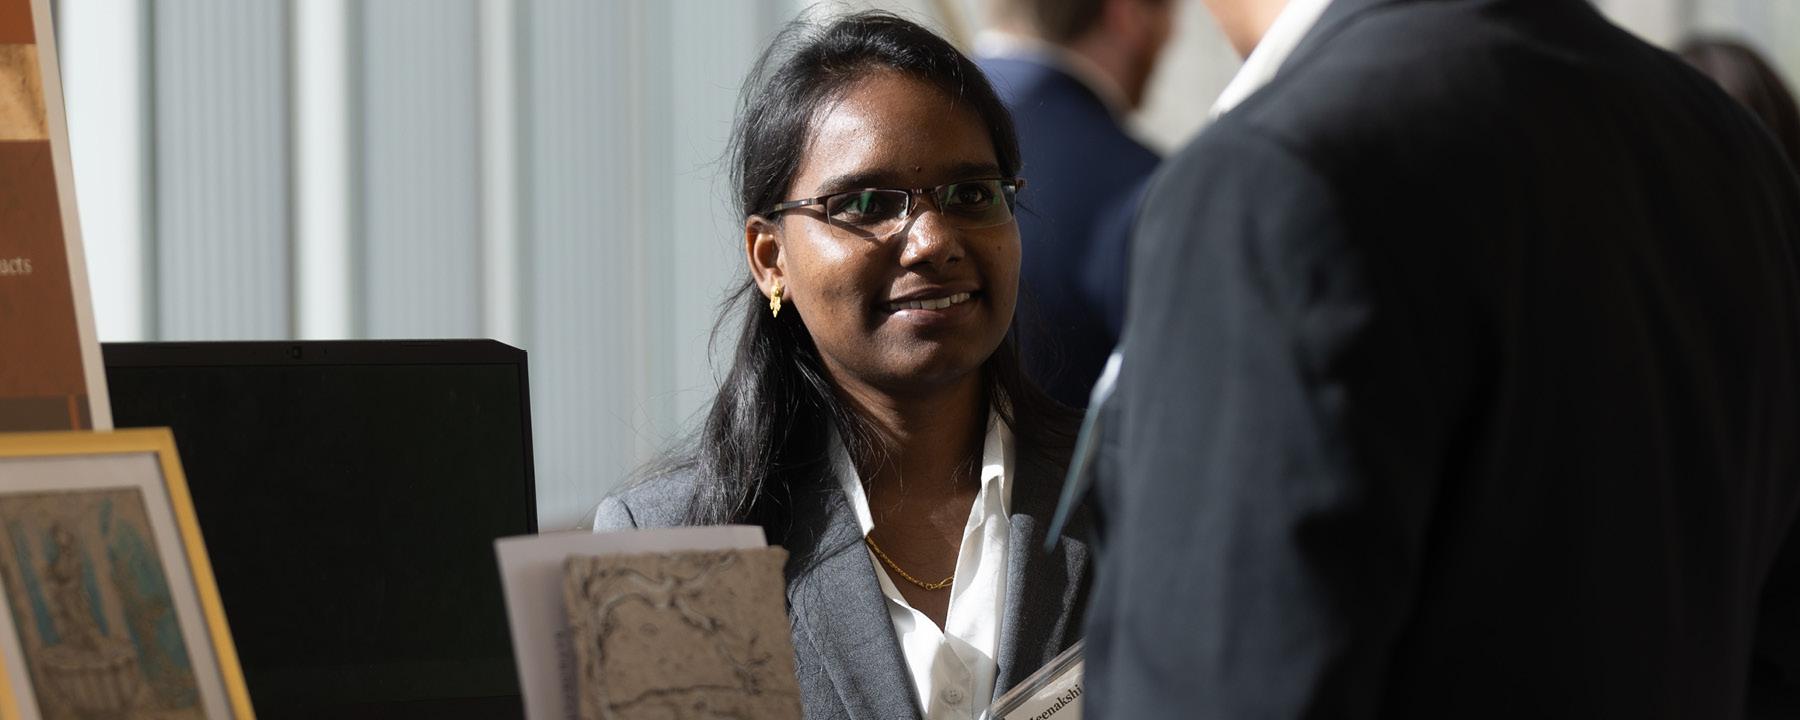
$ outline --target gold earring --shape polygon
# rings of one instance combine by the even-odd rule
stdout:
[[[769,306],[772,317],[778,317],[782,304],[782,291],[781,280],[775,279],[770,299]]]

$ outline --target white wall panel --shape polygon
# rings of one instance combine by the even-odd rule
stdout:
[[[573,523],[581,505],[589,503],[632,467],[637,456],[634,432],[648,359],[644,357],[645,291],[659,279],[644,276],[643,242],[654,219],[644,204],[660,190],[645,173],[654,141],[642,136],[643,81],[634,76],[643,64],[642,3],[628,1],[596,3],[583,0],[533,0],[522,7],[523,88],[522,221],[528,239],[524,254],[528,347],[531,357],[541,525],[551,527]]]
[[[1179,2],[1175,9],[1175,27],[1147,87],[1144,102],[1133,119],[1138,135],[1144,142],[1165,155],[1176,150],[1204,126],[1211,105],[1243,63],[1207,11],[1198,2]]]
[[[593,3],[580,0],[534,0],[521,6],[525,73],[521,209],[527,242],[524,256],[529,345],[533,358],[541,515],[546,528],[571,522],[632,471],[670,446],[715,391],[707,343],[722,293],[743,276],[741,228],[728,200],[723,157],[742,77],[775,29],[770,4],[698,1]]]
[[[163,0],[151,6],[153,80],[154,248],[158,316],[155,336],[162,339],[228,339],[285,338],[291,334],[288,129],[287,10],[282,0]]]
[[[372,338],[481,336],[482,294],[478,115],[477,8],[474,0],[372,0],[354,5],[360,13],[361,207],[363,334]]]
[[[1694,0],[1596,0],[1595,4],[1617,23],[1651,42],[1666,46],[1677,42],[1686,30],[1691,20]]]
[[[519,95],[518,4],[516,0],[480,0],[479,40],[481,169],[482,261],[485,336],[516,345],[520,343],[522,316],[520,273],[521,241],[519,213]]]
[[[1800,93],[1800,3],[1792,0],[1770,0],[1765,7],[1765,22],[1761,23],[1763,31],[1764,50],[1770,53],[1784,75],[1784,79],[1790,91]]]
[[[651,246],[658,251],[663,280],[653,292],[667,312],[659,340],[669,373],[666,383],[652,399],[651,429],[663,437],[678,434],[708,403],[716,389],[714,369],[723,374],[735,337],[721,337],[718,357],[709,357],[708,344],[721,300],[748,275],[743,253],[743,233],[724,153],[730,137],[738,94],[748,70],[779,23],[765,24],[766,33],[743,32],[771,14],[748,3],[722,7],[706,0],[677,0],[662,5],[668,22],[661,28],[667,43],[672,92],[668,115],[671,140],[661,161],[670,168],[669,191],[662,204],[669,224],[666,236]]]
[[[360,305],[353,252],[358,245],[353,201],[356,176],[353,172],[352,114],[354,85],[351,74],[353,26],[348,0],[308,0],[292,4],[294,126],[293,130],[295,251],[294,255],[296,336],[305,339],[355,338]]]
[[[57,18],[77,200],[81,209],[81,230],[94,302],[98,337],[104,341],[147,339],[153,320],[153,305],[147,301],[152,280],[147,264],[149,236],[145,175],[148,170],[148,82],[146,6],[142,0],[65,0],[59,7]]]

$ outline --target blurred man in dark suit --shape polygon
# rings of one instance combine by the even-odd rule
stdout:
[[[1800,554],[1793,522],[1800,493],[1800,184],[1757,121],[1702,74],[1609,23],[1583,0],[1211,0],[1206,4],[1247,61],[1212,125],[1157,173],[1137,221],[1121,380],[1098,417],[1107,429],[1095,501],[1103,531],[1088,632],[1090,718],[1800,718]]]
[[[1028,185],[1019,222],[1025,248],[1021,266],[1025,324],[1021,336],[1027,373],[1056,399],[1074,407],[1086,407],[1090,389],[1118,338],[1124,310],[1127,235],[1136,202],[1159,157],[1127,132],[1125,118],[1139,107],[1159,55],[1169,36],[1174,0],[993,0],[998,31],[982,35],[977,45],[979,63],[1015,116]]]

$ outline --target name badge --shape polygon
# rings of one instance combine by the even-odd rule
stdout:
[[[1083,674],[1083,641],[1079,641],[996,701],[982,716],[982,720],[1080,720],[1082,714]]]

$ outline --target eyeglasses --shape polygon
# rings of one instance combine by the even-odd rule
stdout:
[[[1026,185],[1023,178],[989,178],[950,183],[930,188],[904,189],[869,188],[779,203],[760,214],[770,218],[781,212],[812,205],[822,206],[822,217],[838,236],[846,239],[883,240],[902,229],[914,208],[913,198],[917,195],[930,195],[943,219],[951,228],[976,229],[1001,225],[1013,220],[1017,191]]]

